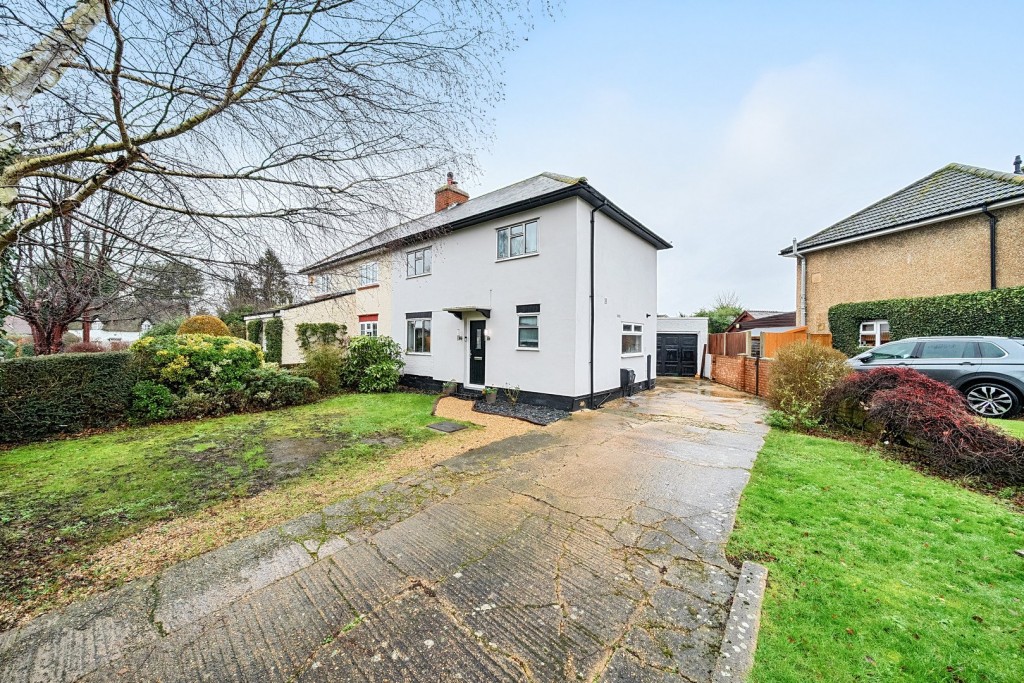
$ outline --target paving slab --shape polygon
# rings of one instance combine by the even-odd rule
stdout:
[[[463,455],[422,472],[231,545],[0,635],[0,680],[7,681],[677,681],[710,682],[720,651],[740,573],[723,556],[739,497],[764,434],[761,405],[740,394],[694,382],[659,381],[659,388]]]

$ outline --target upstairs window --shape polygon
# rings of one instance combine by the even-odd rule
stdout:
[[[861,346],[874,347],[887,343],[891,340],[889,324],[887,320],[874,320],[861,322],[859,342]]]
[[[497,256],[499,260],[537,253],[538,249],[537,230],[537,220],[501,228],[497,230]]]
[[[407,252],[407,277],[414,277],[429,274],[431,273],[431,247],[425,248]]]
[[[623,355],[641,354],[643,350],[642,340],[643,324],[636,324],[626,323],[622,325],[622,338],[621,346]]]
[[[331,274],[320,274],[315,277],[315,287],[318,294],[328,294],[332,292]]]
[[[378,283],[378,263],[374,261],[360,265],[359,272],[359,286],[365,286]]]

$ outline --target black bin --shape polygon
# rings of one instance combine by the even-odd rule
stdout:
[[[631,369],[620,369],[620,385],[623,396],[629,396],[632,392],[632,387],[635,382],[635,371]]]

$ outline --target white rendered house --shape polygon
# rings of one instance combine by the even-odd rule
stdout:
[[[472,199],[451,179],[435,193],[435,212],[381,232],[303,270],[313,282],[324,283],[320,292],[346,302],[345,323],[350,333],[390,335],[405,347],[404,383],[435,390],[449,380],[468,390],[519,388],[521,401],[570,410],[597,405],[624,392],[653,386],[657,327],[657,251],[672,247],[581,179],[545,173]]]

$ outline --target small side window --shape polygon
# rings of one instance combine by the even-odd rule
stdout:
[[[978,342],[981,358],[1001,358],[1006,356],[1007,354],[1004,350],[995,344],[990,342]]]

